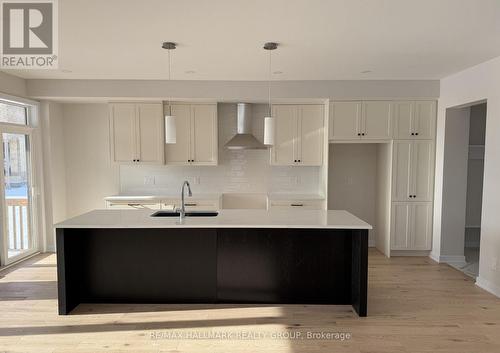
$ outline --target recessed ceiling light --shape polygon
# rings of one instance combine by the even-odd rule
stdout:
[[[273,74],[278,75],[283,74],[283,71],[274,71]]]
[[[194,70],[188,70],[184,72],[187,74],[193,74],[197,72]]]
[[[363,74],[371,73],[373,71],[369,70],[365,70],[360,72]]]

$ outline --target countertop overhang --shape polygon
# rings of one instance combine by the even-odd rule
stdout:
[[[224,210],[220,210],[217,217],[186,217],[181,223],[178,217],[151,217],[155,210],[94,210],[56,224],[55,228],[293,228],[316,229],[372,229],[372,226],[345,210]]]

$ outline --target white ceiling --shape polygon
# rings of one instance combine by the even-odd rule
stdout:
[[[25,78],[146,79],[167,79],[167,52],[160,47],[163,41],[178,42],[178,48],[172,54],[172,78],[178,80],[266,80],[268,57],[262,46],[265,41],[277,41],[281,45],[273,54],[273,71],[283,71],[273,79],[289,80],[394,79],[438,79],[500,55],[500,0],[494,0],[210,0],[84,0],[59,0],[60,70],[29,70],[10,72]]]

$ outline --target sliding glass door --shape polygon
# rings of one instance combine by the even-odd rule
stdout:
[[[0,176],[0,190],[1,222],[1,264],[6,265],[31,254],[37,250],[37,244],[33,224],[34,206],[33,208],[32,187],[31,136],[32,129],[27,124],[27,108],[20,105],[13,105],[0,102],[0,142],[2,146],[1,156],[3,160],[3,172]]]

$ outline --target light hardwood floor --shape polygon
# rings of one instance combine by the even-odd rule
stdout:
[[[462,353],[500,352],[500,300],[474,285],[473,279],[446,265],[438,265],[428,258],[397,258],[387,259],[374,250],[370,250],[369,269],[368,318],[358,318],[349,307],[340,306],[268,305],[99,305],[80,305],[73,316],[57,316],[55,255],[40,255],[18,266],[0,273],[0,352],[225,352],[417,352]],[[353,334],[350,340],[307,340],[307,332],[341,332]],[[233,334],[229,339],[195,339],[197,335],[209,335],[209,331],[214,335]],[[181,339],[167,338],[168,333],[184,335]],[[249,340],[249,334],[261,336]],[[286,339],[294,334],[297,339]],[[237,339],[238,334],[246,339]]]

